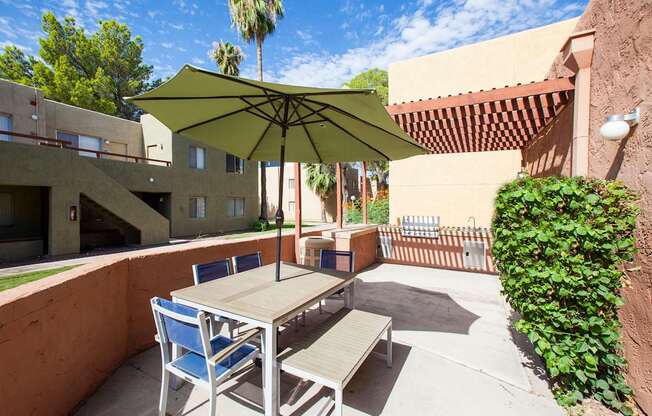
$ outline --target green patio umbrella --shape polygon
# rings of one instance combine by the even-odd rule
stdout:
[[[174,132],[248,160],[280,161],[279,190],[279,207],[275,216],[277,227],[276,280],[280,277],[281,240],[284,162],[310,162],[319,163],[385,160],[396,160],[428,152],[411,139],[390,117],[373,91],[368,89],[329,89],[286,85],[252,80],[225,75],[186,65],[172,78],[152,91],[126,99],[154,116]]]

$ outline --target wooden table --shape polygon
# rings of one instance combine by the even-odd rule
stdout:
[[[224,317],[251,324],[264,330],[263,347],[263,383],[265,416],[277,416],[279,409],[279,369],[276,358],[277,348],[277,328],[283,324],[337,291],[347,287],[345,298],[346,307],[354,308],[354,273],[331,270],[320,269],[283,262],[281,266],[281,282],[275,282],[275,265],[272,264],[209,282],[171,292],[174,301]]]

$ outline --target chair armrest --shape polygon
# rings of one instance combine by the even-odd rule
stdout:
[[[254,328],[241,334],[233,339],[234,342],[228,346],[212,356],[208,358],[209,364],[214,367],[220,362],[226,358],[233,353],[244,344],[261,333],[261,328]]]

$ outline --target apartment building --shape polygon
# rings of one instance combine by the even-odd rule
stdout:
[[[39,256],[73,254],[96,247],[138,244],[143,245],[168,243],[170,237],[192,237],[248,228],[257,218],[259,208],[258,191],[258,172],[255,162],[243,160],[173,133],[151,115],[142,116],[140,122],[126,120],[45,99],[40,90],[0,79],[0,130],[15,134],[0,134],[0,263]]]

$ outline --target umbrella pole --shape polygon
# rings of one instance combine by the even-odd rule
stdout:
[[[281,141],[280,162],[278,193],[278,207],[275,216],[275,220],[277,228],[276,249],[276,272],[275,274],[276,282],[280,282],[280,273],[281,251],[282,229],[284,221],[284,214],[282,209],[283,201],[283,188],[285,156],[285,131],[284,129]]]

